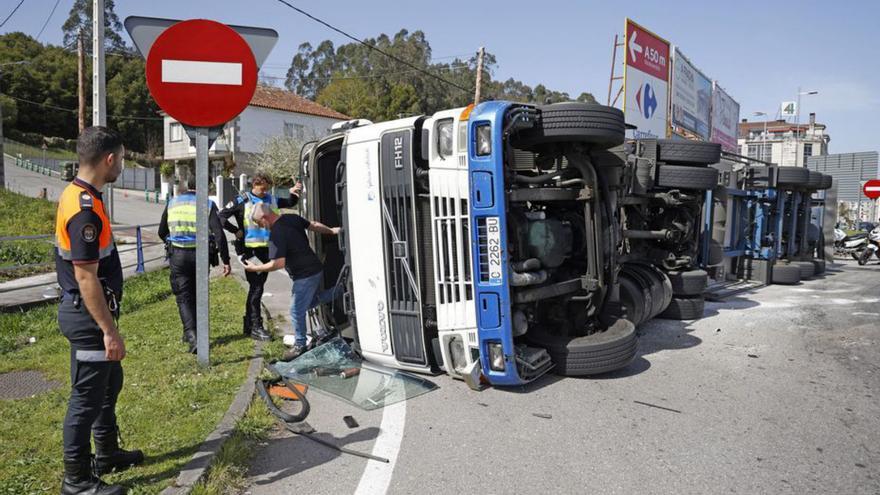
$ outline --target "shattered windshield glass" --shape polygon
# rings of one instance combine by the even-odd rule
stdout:
[[[364,362],[341,337],[337,337],[288,362],[278,362],[272,365],[279,374],[292,381],[306,384],[314,388],[334,396],[365,410],[373,410],[427,393],[437,388],[436,384],[418,376],[372,363]]]

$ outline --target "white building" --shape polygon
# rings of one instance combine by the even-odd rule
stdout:
[[[262,145],[267,139],[278,136],[286,136],[302,142],[321,137],[326,134],[332,124],[341,120],[348,120],[347,116],[285,90],[259,85],[248,107],[234,120],[226,124],[222,133],[208,151],[213,167],[221,167],[229,160],[235,163],[235,173],[252,173],[258,164],[258,155]],[[181,164],[194,160],[196,151],[181,124],[166,114],[164,118],[164,159]]]
[[[826,132],[826,125],[815,122],[815,113],[809,113],[809,122],[798,125],[783,120],[750,122],[745,119],[738,125],[738,144],[741,155],[783,166],[805,166],[807,158],[811,156],[827,155],[830,137]]]

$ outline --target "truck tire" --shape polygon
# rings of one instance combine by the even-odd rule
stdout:
[[[585,376],[611,372],[625,367],[631,363],[637,353],[638,341],[634,324],[626,319],[617,319],[606,330],[582,337],[573,337],[554,335],[545,328],[530,330],[526,337],[531,343],[546,349],[555,365],[554,373],[565,376]]]
[[[721,148],[720,144],[714,143],[660,139],[657,142],[657,160],[670,164],[708,166],[710,164],[719,163],[721,155]]]
[[[514,143],[516,147],[531,150],[544,144],[566,142],[577,142],[590,144],[597,149],[606,149],[623,144],[625,137],[625,119],[622,111],[616,108],[602,105],[576,102],[564,102],[538,106],[538,116],[534,127],[521,131],[515,138]]]
[[[814,272],[817,276],[818,275],[824,274],[826,267],[826,263],[824,259],[815,259],[811,261],[814,265]]]
[[[833,177],[832,176],[827,174],[823,174],[823,178],[822,183],[819,189],[826,190],[830,188],[831,188],[832,184]]]
[[[704,190],[712,189],[717,185],[718,177],[718,170],[713,168],[705,168],[664,164],[659,166],[656,185],[660,187],[685,189]]]
[[[792,266],[796,266],[800,271],[800,276],[801,280],[805,280],[811,278],[815,273],[815,265],[810,261],[791,261],[788,263]]]
[[[623,317],[637,326],[645,320],[646,308],[646,304],[641,287],[636,281],[632,280],[628,274],[620,274],[619,278],[620,290],[620,301],[623,306],[624,313]]]
[[[646,305],[646,313],[643,318],[644,322],[654,317],[665,309],[673,295],[672,286],[665,273],[655,266],[648,263],[632,262],[623,264],[624,273],[628,273],[642,281],[645,287],[650,293],[650,305]]]
[[[676,320],[692,320],[702,318],[705,307],[705,300],[701,295],[694,297],[674,297],[665,311],[660,314],[657,318]]]
[[[798,284],[801,280],[801,272],[799,267],[777,262],[772,269],[771,280],[773,284],[792,285]]]
[[[821,172],[809,170],[808,173],[809,173],[808,180],[806,185],[807,189],[816,190],[820,189],[822,184],[824,175]]]
[[[698,269],[687,271],[671,271],[666,273],[671,283],[674,296],[692,296],[701,294],[707,285],[708,275],[706,271]]]
[[[786,166],[782,167],[777,167],[777,186],[801,187],[807,184],[809,180],[809,171],[801,167]]]
[[[724,259],[723,248],[721,245],[721,243],[711,238],[709,246],[707,265],[712,266],[718,265],[722,263]]]

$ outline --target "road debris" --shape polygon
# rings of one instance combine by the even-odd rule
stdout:
[[[633,400],[634,403],[650,407],[664,410],[681,414],[683,412],[682,411],[657,405],[649,403],[636,400]]]

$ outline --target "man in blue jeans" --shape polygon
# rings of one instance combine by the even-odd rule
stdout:
[[[328,303],[341,295],[342,287],[338,285],[330,289],[320,291],[323,272],[323,265],[309,245],[306,230],[327,235],[339,235],[340,227],[330,228],[319,222],[307,220],[296,214],[279,215],[270,207],[262,202],[253,206],[252,220],[262,228],[269,229],[268,262],[259,264],[245,263],[245,270],[251,272],[268,272],[285,268],[293,282],[292,291],[291,319],[295,336],[295,346],[283,356],[286,361],[298,356],[305,350],[306,340],[306,317],[308,310],[322,304]]]

